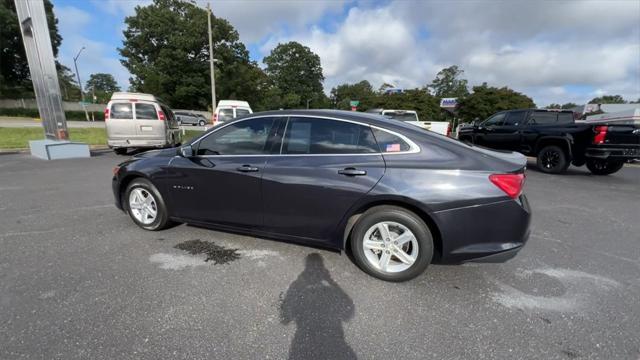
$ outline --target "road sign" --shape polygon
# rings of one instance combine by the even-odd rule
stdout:
[[[441,100],[440,107],[443,108],[456,108],[457,104],[457,98],[442,98]]]
[[[351,100],[350,102],[350,106],[353,107],[357,107],[359,105],[359,101],[357,100]]]

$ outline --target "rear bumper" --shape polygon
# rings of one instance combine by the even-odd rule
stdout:
[[[637,159],[640,159],[640,145],[637,146],[629,145],[628,146],[610,147],[612,146],[602,147],[597,147],[587,148],[585,155],[588,158],[606,159],[617,160],[629,161]]]
[[[444,263],[460,263],[472,261],[483,262],[503,262],[512,258],[521,250],[528,240],[530,232],[531,210],[526,196],[522,195],[516,200],[506,200],[484,205],[447,210],[434,213],[435,219],[440,231],[442,240],[442,253],[439,262]]]
[[[118,148],[141,147],[163,147],[169,144],[167,140],[163,138],[156,139],[108,139],[108,146],[112,148]]]

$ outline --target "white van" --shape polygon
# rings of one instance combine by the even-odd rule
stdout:
[[[181,143],[182,137],[178,123],[171,109],[154,96],[149,94],[122,92],[114,92],[105,110],[105,124],[109,147],[119,154],[125,154],[128,148],[159,148],[173,146],[177,146]]]
[[[235,118],[251,114],[253,113],[251,108],[248,102],[244,101],[234,100],[220,100],[214,112],[212,121],[214,125],[223,122],[231,120]]]
[[[446,136],[450,136],[451,132],[451,128],[449,122],[425,121],[419,120],[417,112],[412,110],[382,110],[381,115],[391,119],[402,121]]]

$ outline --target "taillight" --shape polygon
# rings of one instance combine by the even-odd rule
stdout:
[[[158,116],[159,120],[164,121],[165,119],[165,115],[163,111],[158,111]]]
[[[450,123],[447,125],[446,136],[450,136],[451,134],[451,125]]]
[[[212,118],[212,125],[215,125],[217,121],[217,114],[215,113],[213,113]]]
[[[510,197],[514,199],[518,198],[522,192],[525,181],[525,177],[524,173],[519,173],[517,174],[493,174],[489,176],[490,181],[499,188],[503,191]]]
[[[105,108],[104,113],[104,119],[105,121],[109,119],[109,108]]]
[[[593,144],[604,144],[608,129],[608,126],[604,125],[602,126],[595,126],[594,130],[595,134],[593,140]]]

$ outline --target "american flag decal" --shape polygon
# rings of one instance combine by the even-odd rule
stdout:
[[[400,149],[400,144],[396,143],[397,144],[387,144],[386,148],[386,152],[398,152],[402,149]]]

